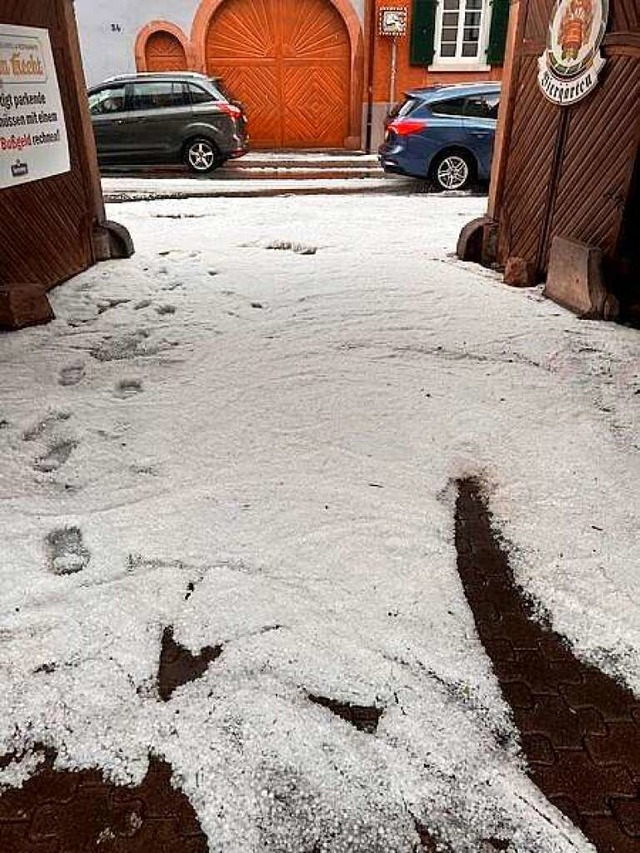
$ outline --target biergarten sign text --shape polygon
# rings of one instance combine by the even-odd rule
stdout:
[[[605,34],[609,11],[609,0],[557,0],[549,29],[545,53],[540,57],[538,81],[544,95],[555,104],[566,105],[575,103],[588,95],[597,84],[600,72],[605,63],[599,49]]]
[[[30,182],[68,172],[71,168],[66,125],[48,30],[0,24],[0,189]]]

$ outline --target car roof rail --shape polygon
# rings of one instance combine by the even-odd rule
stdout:
[[[167,71],[165,72],[133,72],[111,76],[102,81],[102,84],[126,80],[134,80],[140,78],[160,77],[169,78],[189,78],[205,80],[219,79],[221,78],[212,78],[199,72],[189,72],[191,71],[177,72]]]

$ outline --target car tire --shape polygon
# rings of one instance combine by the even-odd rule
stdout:
[[[476,166],[474,158],[467,152],[455,150],[442,153],[436,158],[431,170],[431,177],[435,188],[439,191],[456,191],[468,188],[475,178]]]
[[[185,146],[185,152],[184,156],[185,162],[190,171],[196,174],[207,174],[213,171],[220,166],[223,162],[219,151],[216,145],[210,140],[204,137],[200,137],[189,141]]]

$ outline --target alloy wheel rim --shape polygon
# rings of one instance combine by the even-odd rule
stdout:
[[[191,146],[189,150],[189,161],[193,168],[199,171],[205,171],[211,168],[215,159],[215,155],[211,146],[203,142],[199,142]]]
[[[437,174],[440,185],[446,189],[452,190],[459,189],[465,184],[469,176],[469,167],[465,160],[460,156],[452,155],[443,160],[439,166]]]

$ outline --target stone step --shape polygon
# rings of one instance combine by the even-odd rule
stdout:
[[[330,165],[323,165],[319,167],[260,166],[231,164],[227,164],[214,173],[216,178],[235,180],[259,180],[263,179],[292,180],[313,180],[371,178],[386,178],[384,171],[379,167],[374,166],[362,168],[341,168]]]
[[[356,153],[346,153],[334,154],[322,152],[266,152],[258,151],[249,153],[237,161],[233,161],[233,165],[240,165],[255,168],[315,168],[319,169],[330,168],[336,169],[365,168],[374,168],[379,165],[377,156],[372,154]]]

